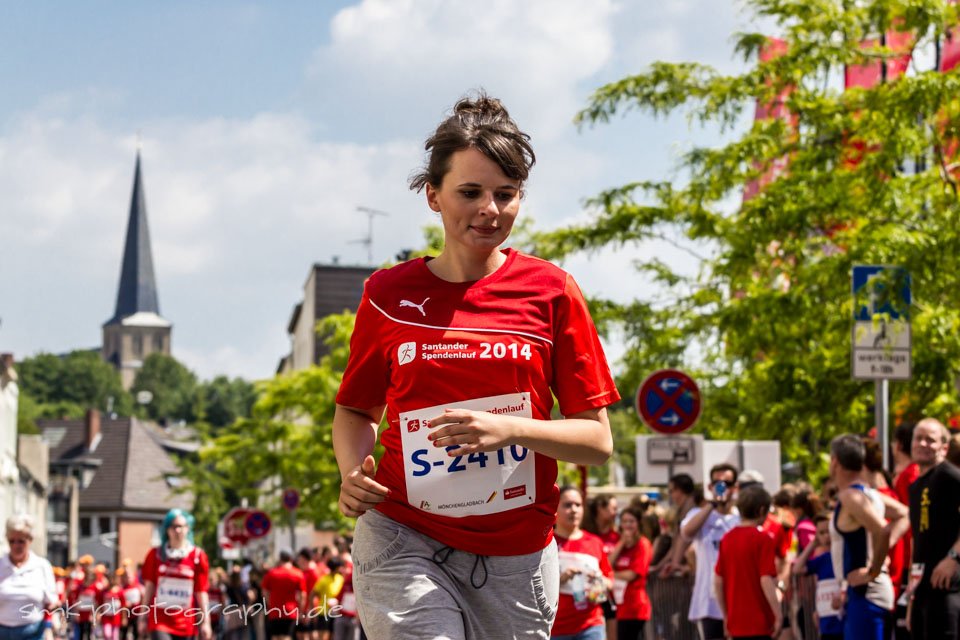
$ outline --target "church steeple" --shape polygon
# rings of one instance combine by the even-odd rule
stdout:
[[[137,152],[132,194],[129,212],[126,238],[115,312],[111,322],[115,322],[139,312],[149,312],[159,315],[158,299],[147,219],[147,212],[141,172],[141,160],[139,151]]]
[[[129,390],[145,357],[154,352],[170,354],[172,324],[159,315],[158,298],[147,219],[146,205],[142,179],[140,153],[138,149],[137,154],[120,278],[114,316],[103,325],[102,357],[120,371],[123,386]]]

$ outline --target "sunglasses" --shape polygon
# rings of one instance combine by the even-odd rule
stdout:
[[[29,540],[24,538],[16,539],[11,539],[7,538],[9,539],[7,540],[10,545],[19,544],[29,544]]]

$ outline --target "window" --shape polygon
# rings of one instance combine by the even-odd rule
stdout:
[[[159,352],[163,352],[163,336],[160,332],[154,335],[154,350]]]
[[[109,517],[102,516],[98,518],[98,533],[101,534],[108,533],[113,531],[112,519],[113,518]]]
[[[86,516],[79,517],[79,534],[81,538],[88,538],[92,536],[92,521],[90,517]]]
[[[133,346],[133,353],[134,357],[141,357],[143,354],[143,335],[137,334],[132,336]]]

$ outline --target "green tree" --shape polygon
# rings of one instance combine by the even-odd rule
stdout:
[[[198,417],[198,385],[196,375],[185,366],[171,356],[159,353],[152,353],[146,357],[131,387],[131,393],[135,397],[141,392],[148,391],[152,397],[149,402],[145,403],[140,410],[144,417],[157,421],[180,420],[191,422]]]
[[[207,531],[242,497],[267,510],[276,521],[285,522],[285,513],[280,502],[282,489],[294,487],[301,493],[301,504],[298,510],[299,519],[320,524],[333,525],[344,522],[337,509],[339,490],[339,471],[333,451],[331,426],[335,407],[335,397],[347,359],[354,318],[352,312],[327,317],[319,323],[318,332],[332,351],[317,365],[256,384],[257,398],[248,417],[242,417],[223,428],[205,431],[198,461],[185,461],[180,468],[198,502],[197,513],[204,511],[203,522],[198,521],[198,531]]]
[[[95,408],[105,412],[111,411],[123,416],[130,415],[132,408],[132,398],[122,387],[119,375],[113,367],[101,359],[97,352],[86,350],[76,350],[62,357],[44,353],[25,359],[17,365],[21,392],[19,420],[23,428],[28,428],[38,418],[81,417],[88,408]]]
[[[898,415],[931,415],[945,420],[960,409],[954,385],[960,373],[960,207],[950,142],[960,138],[960,74],[925,70],[867,89],[843,90],[836,81],[846,65],[869,64],[892,58],[895,52],[881,46],[861,47],[862,40],[895,29],[916,34],[918,48],[938,40],[958,22],[957,7],[943,0],[749,0],[746,8],[773,25],[787,45],[785,55],[727,76],[704,64],[656,62],[646,71],[599,88],[576,120],[583,125],[599,124],[630,110],[659,116],[685,109],[692,124],[717,125],[728,141],[713,147],[697,146],[681,156],[674,180],[635,182],[607,191],[587,201],[596,214],[591,222],[540,236],[537,244],[540,255],[554,257],[657,238],[684,238],[685,249],[703,253],[698,272],[691,277],[648,255],[638,259],[638,269],[660,284],[658,293],[625,305],[601,303],[600,321],[621,325],[628,339],[621,389],[632,389],[651,369],[682,365],[702,382],[705,406],[699,429],[714,437],[780,439],[786,456],[822,472],[821,445],[839,431],[864,432],[872,426],[873,383],[850,379],[851,296],[850,275],[853,264],[898,264],[913,275],[913,378],[890,386]],[[786,90],[786,107],[797,121],[761,120],[743,132],[737,125],[756,103],[769,104]],[[745,185],[785,158],[789,167],[756,196],[737,205]],[[743,33],[735,35],[735,51],[755,62],[767,34]],[[866,151],[859,163],[850,162],[853,139]],[[922,160],[914,172],[903,169],[913,158]]]
[[[215,429],[230,425],[239,418],[249,417],[256,397],[256,391],[253,384],[240,378],[231,379],[226,376],[219,376],[210,381],[201,383],[199,387],[199,393],[201,398],[205,421]]]

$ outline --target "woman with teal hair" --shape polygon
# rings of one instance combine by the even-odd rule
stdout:
[[[152,640],[173,640],[192,638],[199,632],[202,640],[211,640],[212,629],[209,617],[209,599],[208,592],[209,562],[206,553],[193,543],[194,517],[181,509],[171,509],[162,520],[160,534],[161,544],[148,552],[143,565],[142,574],[145,590],[144,603],[151,608],[150,615],[141,617],[141,624],[146,626]]]

